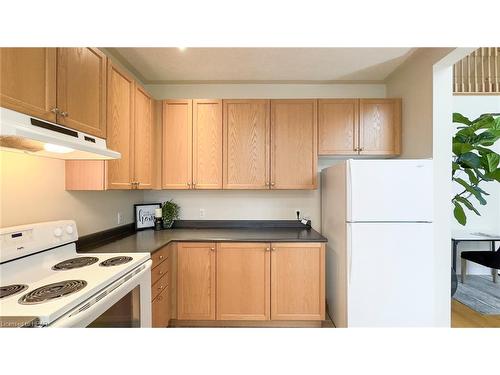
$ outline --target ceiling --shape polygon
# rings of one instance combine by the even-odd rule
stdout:
[[[107,50],[123,64],[145,84],[166,83],[187,83],[286,82],[318,82],[322,83],[344,81],[381,82],[416,50],[409,48],[184,48],[111,48]]]

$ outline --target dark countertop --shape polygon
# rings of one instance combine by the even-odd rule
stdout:
[[[216,225],[209,225],[201,221],[199,226],[194,222],[169,229],[158,231],[149,230],[139,231],[122,238],[106,244],[100,244],[96,246],[87,246],[83,249],[79,249],[80,252],[116,253],[123,252],[153,252],[172,242],[327,242],[327,239],[316,231],[301,224],[297,225],[298,222],[290,221],[289,227],[284,220],[279,222],[273,221],[266,222],[262,225],[263,221],[255,222],[246,221],[238,226],[231,222],[227,225],[221,221],[219,227],[207,227]],[[272,225],[280,222],[283,225]],[[242,224],[248,224],[245,228]]]

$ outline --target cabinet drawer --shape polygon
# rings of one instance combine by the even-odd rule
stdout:
[[[153,264],[152,263],[152,268],[156,267],[167,259],[169,254],[168,249],[170,248],[167,246],[165,246],[152,254],[151,257]]]
[[[169,292],[168,287],[160,293],[152,302],[152,324],[153,328],[160,328],[167,327],[169,323],[170,317],[170,313]]]
[[[157,282],[152,285],[151,290],[151,298],[154,299],[164,290],[169,286],[168,279],[168,272],[167,274],[160,278]]]
[[[168,272],[169,267],[169,263],[168,261],[164,261],[158,266],[154,268],[151,272],[151,283],[154,284],[161,278],[167,274]]]

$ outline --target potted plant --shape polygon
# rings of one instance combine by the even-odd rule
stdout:
[[[163,228],[167,229],[172,227],[173,224],[175,220],[179,218],[180,212],[180,206],[172,200],[170,200],[162,203],[162,208]]]

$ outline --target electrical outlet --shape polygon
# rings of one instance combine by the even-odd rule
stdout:
[[[122,224],[123,220],[123,216],[121,212],[118,212],[117,215],[117,224]]]
[[[200,218],[204,218],[205,216],[205,209],[201,208],[200,208],[199,212],[199,216]]]

